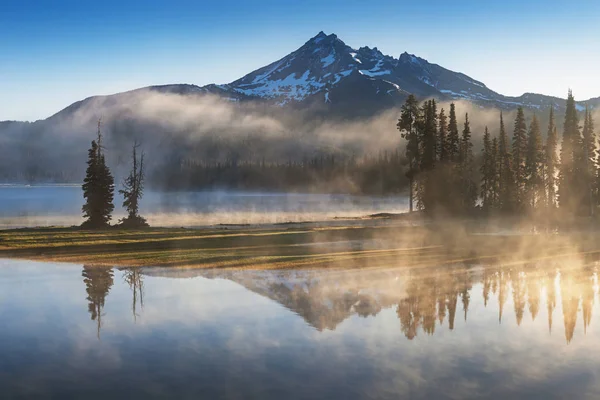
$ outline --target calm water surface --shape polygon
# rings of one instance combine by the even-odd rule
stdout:
[[[305,399],[490,398],[497,399],[600,398],[600,323],[596,306],[598,299],[597,263],[573,259],[507,267],[469,265],[414,269],[399,268],[353,271],[207,271],[163,268],[117,269],[76,265],[0,260],[0,398],[208,398]]]
[[[322,194],[267,193],[219,191],[197,192],[159,192],[147,190],[141,202],[141,211],[152,226],[202,226],[218,224],[247,224],[293,222],[326,220],[336,217],[355,217],[381,212],[397,213],[406,211],[408,207],[407,198],[400,196],[383,197]],[[83,222],[81,210],[84,200],[80,185],[0,185],[0,228],[58,225],[77,225]],[[119,195],[115,194],[115,208],[113,222],[124,216]]]

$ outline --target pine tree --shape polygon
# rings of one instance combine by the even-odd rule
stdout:
[[[584,124],[582,133],[584,164],[582,188],[588,192],[588,196],[583,199],[585,208],[589,209],[591,214],[593,214],[596,202],[595,187],[597,174],[596,153],[596,137],[594,131],[594,125],[591,113],[587,106],[585,112]]]
[[[443,162],[447,160],[450,149],[448,143],[448,125],[447,118],[445,114],[445,110],[442,108],[439,114],[438,119],[438,142],[439,160]]]
[[[86,175],[82,187],[86,201],[82,208],[85,220],[82,226],[89,228],[103,228],[109,226],[109,222],[111,218],[111,214],[114,209],[113,201],[114,193],[114,180],[106,164],[102,148],[102,138],[99,121],[98,126],[98,139],[92,142],[91,147],[88,152],[88,157]]]
[[[575,100],[571,91],[569,91],[566,106],[562,143],[560,154],[560,167],[558,191],[559,203],[561,209],[568,214],[575,215],[580,211],[582,193],[580,185],[581,178],[576,164],[580,158],[581,142],[581,137],[579,127],[579,121],[576,108]]]
[[[438,137],[437,128],[437,113],[435,100],[430,100],[423,103],[419,116],[419,142],[421,146],[421,155],[420,159],[421,163],[421,170],[426,171],[434,169],[437,157],[437,141]]]
[[[477,186],[474,180],[474,164],[473,145],[471,139],[471,130],[468,115],[466,113],[464,127],[459,147],[459,165],[461,188],[462,211],[467,213],[475,207],[477,196]]]
[[[550,110],[549,122],[545,150],[545,174],[546,204],[548,208],[552,209],[556,207],[557,203],[556,175],[557,167],[559,165],[557,151],[557,145],[558,137],[554,119],[553,106]]]
[[[499,200],[498,208],[505,212],[513,211],[513,180],[512,157],[508,143],[508,138],[503,119],[503,115],[501,112],[500,117],[500,128],[498,148],[499,168],[498,172],[499,178]]]
[[[519,210],[523,207],[526,178],[526,168],[527,136],[527,127],[524,114],[522,107],[518,107],[517,114],[515,121],[512,143],[512,164],[514,180],[514,197],[516,209]]]
[[[407,99],[401,110],[401,116],[397,124],[397,128],[401,133],[401,137],[407,140],[406,153],[409,163],[409,170],[406,172],[409,179],[409,209],[411,213],[414,208],[414,200],[415,178],[417,174],[420,163],[420,150],[418,130],[418,125],[419,111],[418,102],[415,96],[411,94]]]
[[[492,145],[488,128],[486,125],[483,139],[482,160],[480,171],[482,176],[481,189],[482,205],[484,210],[489,212],[492,208],[493,200],[493,186],[494,160],[492,152]]]
[[[421,148],[421,157],[420,174],[417,185],[417,192],[418,208],[424,210],[429,213],[433,213],[437,199],[437,187],[434,170],[437,160],[438,139],[437,122],[437,108],[435,100],[430,100],[423,103],[421,110],[419,121],[419,132]]]
[[[537,117],[534,115],[529,129],[527,141],[526,168],[525,166],[526,176],[525,190],[527,205],[534,210],[543,199],[544,190],[543,173],[544,157],[540,127]]]
[[[492,186],[492,209],[496,210],[500,208],[499,206],[500,196],[500,176],[499,172],[502,164],[500,160],[499,153],[499,149],[498,138],[494,137],[492,141]]]
[[[144,179],[144,155],[143,151],[138,161],[137,150],[139,144],[134,142],[132,150],[132,169],[129,175],[123,182],[123,188],[118,192],[124,196],[123,206],[127,210],[128,216],[121,220],[121,225],[128,227],[139,227],[148,226],[148,225],[145,219],[139,215],[139,202],[143,195]]]
[[[448,152],[447,150],[448,159],[453,162],[458,162],[459,156],[459,148],[460,140],[458,128],[458,124],[456,114],[455,105],[453,102],[450,106],[449,122],[448,127]]]

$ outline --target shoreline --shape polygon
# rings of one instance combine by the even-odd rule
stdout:
[[[458,263],[476,263],[495,262],[512,263],[583,254],[595,257],[600,251],[600,235],[595,231],[586,230],[557,233],[553,231],[534,232],[504,219],[484,221],[473,219],[433,221],[415,215],[386,213],[367,216],[362,218],[313,222],[249,225],[219,225],[202,228],[169,228],[153,227],[134,230],[113,227],[102,230],[86,230],[79,227],[47,227],[0,230],[0,258],[8,258],[125,267],[224,268],[247,269],[330,268],[362,268],[398,265],[417,267]]]

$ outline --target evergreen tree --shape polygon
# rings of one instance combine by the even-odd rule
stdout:
[[[435,100],[430,100],[423,103],[419,116],[419,142],[421,146],[421,155],[420,159],[421,163],[421,170],[425,171],[433,169],[435,165],[437,157],[437,141],[438,137],[437,128],[437,116]]]
[[[540,127],[537,117],[534,114],[529,130],[528,135],[526,161],[526,179],[525,190],[527,202],[531,209],[535,209],[544,197],[544,188],[543,175],[544,157]]]
[[[415,178],[417,174],[420,163],[420,151],[418,128],[419,111],[418,102],[415,96],[411,94],[407,99],[401,110],[401,116],[397,124],[397,128],[401,133],[401,137],[407,140],[406,150],[406,154],[409,164],[409,169],[407,173],[409,180],[409,209],[411,213],[414,208],[413,204],[414,200]]]
[[[448,123],[447,118],[445,114],[445,110],[442,108],[439,114],[438,119],[438,144],[439,160],[443,162],[448,159],[448,155],[450,151],[448,143]]]
[[[556,207],[557,203],[556,175],[557,167],[559,165],[557,151],[557,145],[558,137],[554,119],[553,106],[550,110],[549,122],[545,150],[545,172],[546,204],[548,208],[552,209]]]
[[[498,171],[499,179],[499,196],[498,207],[505,212],[512,211],[513,209],[513,182],[512,157],[508,143],[508,138],[503,119],[503,115],[501,112],[500,117],[500,130],[498,144],[498,151],[499,167]]]
[[[498,138],[494,137],[492,141],[492,157],[491,155],[492,162],[492,182],[491,186],[492,200],[492,207],[494,210],[499,209],[500,193],[500,176],[499,172],[502,164],[501,163],[499,155],[499,149]]]
[[[596,200],[595,190],[597,175],[596,152],[596,137],[594,131],[594,125],[591,113],[587,106],[585,112],[584,124],[582,133],[584,162],[582,178],[583,179],[582,188],[588,192],[588,196],[583,198],[584,206],[591,211],[590,212],[592,215],[595,208]]]
[[[526,170],[527,136],[527,127],[524,114],[522,107],[518,107],[517,114],[515,121],[512,143],[512,164],[514,180],[514,193],[513,193],[516,209],[518,210],[523,207],[524,199],[525,185],[527,177]]]
[[[418,179],[417,190],[418,208],[429,212],[433,212],[437,198],[436,180],[433,171],[435,167],[437,159],[437,151],[438,147],[437,142],[438,137],[437,126],[437,108],[435,100],[430,100],[423,103],[419,119],[419,132],[421,148],[421,155],[420,175]]]
[[[82,226],[89,228],[103,228],[109,226],[109,222],[111,218],[111,214],[114,209],[113,201],[114,193],[114,180],[106,164],[102,146],[102,138],[99,121],[98,126],[98,136],[96,141],[92,141],[91,147],[88,152],[88,157],[86,175],[82,187],[86,201],[82,208],[85,220]]]
[[[474,162],[473,145],[471,139],[471,130],[468,115],[466,113],[464,127],[459,147],[459,162],[461,199],[462,201],[461,207],[463,212],[467,213],[475,207],[477,196],[477,186],[474,179]]]
[[[121,225],[128,227],[139,227],[148,226],[148,225],[145,219],[139,215],[139,202],[143,195],[144,181],[144,155],[143,151],[138,161],[137,150],[139,144],[134,142],[132,150],[132,169],[129,175],[123,182],[123,188],[118,192],[124,196],[123,206],[127,210],[128,216],[121,220]]]
[[[449,160],[453,162],[458,162],[459,156],[459,149],[460,139],[459,135],[458,124],[456,114],[455,105],[453,102],[450,106],[449,120],[448,129],[448,140],[447,142],[448,146],[447,155]]]
[[[580,184],[582,178],[578,175],[579,171],[578,160],[580,160],[581,138],[579,127],[579,121],[576,108],[575,100],[571,91],[569,91],[566,106],[562,143],[560,154],[560,167],[558,191],[559,203],[560,207],[567,213],[573,215],[577,214],[580,210],[582,194]]]
[[[485,211],[490,211],[493,206],[493,195],[494,197],[493,185],[494,178],[493,174],[495,174],[494,167],[495,160],[493,155],[492,144],[489,131],[486,125],[483,139],[482,160],[480,171],[482,176],[481,189],[482,206]]]

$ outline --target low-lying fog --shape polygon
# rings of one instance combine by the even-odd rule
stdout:
[[[203,226],[218,224],[248,224],[294,222],[327,220],[336,217],[358,217],[381,212],[397,213],[407,210],[407,198],[399,196],[382,197],[327,194],[268,193],[219,191],[191,192],[166,192],[146,191],[141,202],[141,212],[152,226],[179,227]],[[76,225],[82,222],[81,206],[84,200],[80,185],[0,185],[0,228],[60,225]],[[121,204],[121,199],[116,193],[113,223],[125,216]]]

